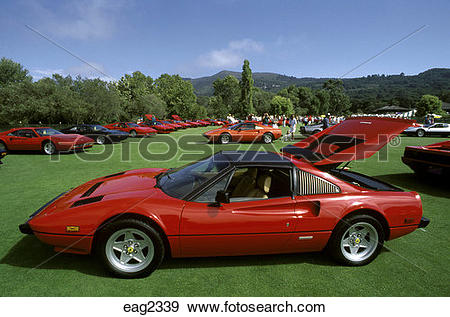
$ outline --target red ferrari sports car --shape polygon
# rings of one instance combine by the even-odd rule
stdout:
[[[148,121],[138,124],[142,127],[148,127],[153,129],[157,131],[157,133],[164,134],[166,134],[172,132],[176,130],[177,129],[173,127],[157,121],[151,122]]]
[[[120,122],[116,123],[110,124],[104,126],[105,128],[113,130],[118,130],[123,131],[129,133],[130,137],[143,136],[150,136],[156,134],[157,132],[155,129],[148,127],[141,126],[135,123],[129,122]]]
[[[244,122],[212,130],[202,134],[212,142],[218,142],[222,144],[226,144],[230,142],[246,142],[261,141],[265,143],[270,143],[275,140],[281,137],[282,133],[279,128],[275,128],[258,123],[250,122]]]
[[[76,134],[64,134],[54,129],[47,127],[40,127],[36,128],[16,128],[0,133],[0,149],[15,151],[41,151],[46,154],[51,155],[57,152],[65,152],[90,148],[93,146],[94,142],[91,138]]]
[[[31,215],[27,222],[18,227],[22,233],[33,234],[43,242],[55,246],[56,251],[85,254],[95,251],[109,270],[121,277],[141,277],[149,274],[158,267],[165,256],[186,257],[289,253],[319,251],[327,248],[335,259],[347,265],[365,265],[376,258],[386,240],[398,238],[428,224],[429,220],[422,217],[421,197],[415,192],[406,192],[396,187],[364,175],[335,167],[341,162],[369,157],[387,143],[390,138],[404,130],[407,121],[381,118],[352,118],[307,139],[303,143],[284,148],[282,153],[249,151],[219,152],[212,156],[176,169],[162,169],[148,168],[122,172],[95,179],[60,195],[44,205]],[[380,137],[381,130],[386,137]]]
[[[428,173],[445,176],[450,176],[450,141],[446,141],[424,146],[406,146],[402,160],[402,161],[418,174],[424,174]]]

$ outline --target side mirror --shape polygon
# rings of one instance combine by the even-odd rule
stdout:
[[[229,203],[230,201],[229,197],[229,193],[224,191],[225,190],[219,190],[216,195],[215,202],[211,204],[208,205],[211,207],[221,207],[222,205],[222,203]]]

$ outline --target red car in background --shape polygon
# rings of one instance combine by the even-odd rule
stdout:
[[[164,121],[167,121],[172,124],[176,124],[180,126],[181,126],[182,129],[189,128],[190,126],[190,125],[184,122],[175,120],[173,119],[168,119]]]
[[[281,137],[282,133],[279,128],[275,128],[268,126],[263,125],[259,123],[249,122],[243,122],[209,131],[203,134],[208,139],[213,142],[217,142],[222,144],[226,144],[230,142],[247,142],[260,141],[266,143],[270,143],[277,139]]]
[[[177,131],[177,129],[182,129],[183,127],[183,126],[177,123],[173,123],[166,120],[158,120],[158,122],[160,122],[166,125],[174,127]]]
[[[166,134],[177,130],[172,126],[167,125],[157,121],[152,122],[150,121],[146,121],[139,124],[139,125],[143,127],[148,127],[156,130],[158,134],[159,133],[162,134]]]
[[[389,120],[385,118],[353,118],[292,146],[285,147],[281,153],[246,151],[221,151],[209,157],[179,168],[169,169],[148,168],[122,172],[95,179],[59,195],[33,213],[27,221],[18,227],[23,234],[32,234],[44,243],[55,246],[55,251],[82,254],[95,253],[109,270],[118,276],[130,278],[147,276],[159,266],[164,258],[250,255],[328,251],[335,260],[345,265],[358,266],[368,264],[377,257],[386,241],[398,238],[428,225],[429,220],[422,216],[422,202],[417,192],[408,192],[368,176],[335,167],[343,162],[370,157],[407,126],[406,120]]]
[[[24,128],[16,128],[0,133],[0,148],[10,151],[41,151],[46,154],[51,155],[57,152],[66,152],[91,148],[94,143],[94,139],[77,134],[64,134],[54,129],[47,127],[26,127]]]
[[[209,121],[201,120],[199,120],[195,121],[201,124],[201,125],[205,127],[205,126],[209,126],[210,124],[210,122]]]
[[[108,129],[124,131],[129,133],[130,137],[143,136],[150,136],[155,134],[158,132],[154,129],[149,127],[144,127],[132,122],[120,122],[116,123],[110,124],[103,126]]]
[[[184,121],[189,124],[193,127],[201,127],[202,125],[201,123],[193,121],[187,120]]]

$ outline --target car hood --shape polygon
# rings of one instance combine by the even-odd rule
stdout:
[[[141,169],[128,171],[110,175],[92,180],[69,191],[47,206],[39,216],[46,214],[46,215],[70,209],[79,208],[103,201],[125,198],[130,201],[134,198],[144,198],[149,197],[156,184],[155,176],[166,169],[148,169]]]
[[[176,115],[172,115],[172,118],[178,121],[182,121],[182,118],[180,116]]]
[[[308,161],[315,165],[324,165],[335,166],[343,162],[371,157],[391,140],[408,127],[415,121],[411,120],[377,117],[352,117],[334,126],[328,128],[295,144],[286,146],[281,150],[284,154]]]

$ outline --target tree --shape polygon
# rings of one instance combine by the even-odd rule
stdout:
[[[260,115],[262,115],[265,113],[271,113],[271,101],[274,95],[273,93],[268,92],[254,86],[253,91],[253,105],[256,113]]]
[[[316,96],[313,92],[311,88],[305,87],[298,87],[298,103],[296,109],[295,107],[295,112],[298,114],[306,114],[315,115],[319,114],[319,101]]]
[[[246,116],[249,114],[254,112],[252,96],[253,92],[252,90],[254,82],[252,76],[252,72],[250,68],[248,60],[244,60],[244,63],[242,69],[242,73],[240,85],[241,87],[241,97],[240,101],[241,105],[241,111],[237,114],[241,116]]]
[[[292,103],[290,99],[280,96],[277,95],[272,98],[271,103],[271,110],[272,114],[279,115],[290,115],[294,113],[294,111]]]
[[[442,102],[438,97],[431,95],[423,95],[417,103],[416,106],[417,111],[416,115],[420,117],[425,115],[435,113],[433,114],[438,114],[442,113]]]
[[[138,71],[136,71],[131,74],[133,75],[125,74],[117,83],[117,88],[121,95],[126,99],[130,101],[135,99],[142,95],[146,95],[150,94],[154,92],[153,79],[149,76],[147,76],[142,73]]]
[[[192,83],[184,80],[178,75],[173,75],[163,74],[155,81],[157,94],[167,105],[167,111],[169,115],[176,114],[182,117],[188,117],[193,118],[193,113],[196,103],[196,97],[193,88]]]
[[[217,97],[214,101],[214,109],[213,114],[218,117],[225,117],[231,112],[235,112],[237,107],[239,104],[239,81],[234,76],[228,75],[222,79],[218,78],[213,82],[214,92],[214,97]]]
[[[347,114],[351,106],[350,99],[345,93],[343,86],[343,82],[340,80],[329,79],[323,84],[323,88],[328,92],[330,97],[329,104],[329,112],[330,112],[336,115]]]
[[[31,82],[33,77],[29,76],[29,71],[22,66],[22,65],[4,57],[0,61],[0,87],[3,87],[9,84],[14,83],[27,82]]]

